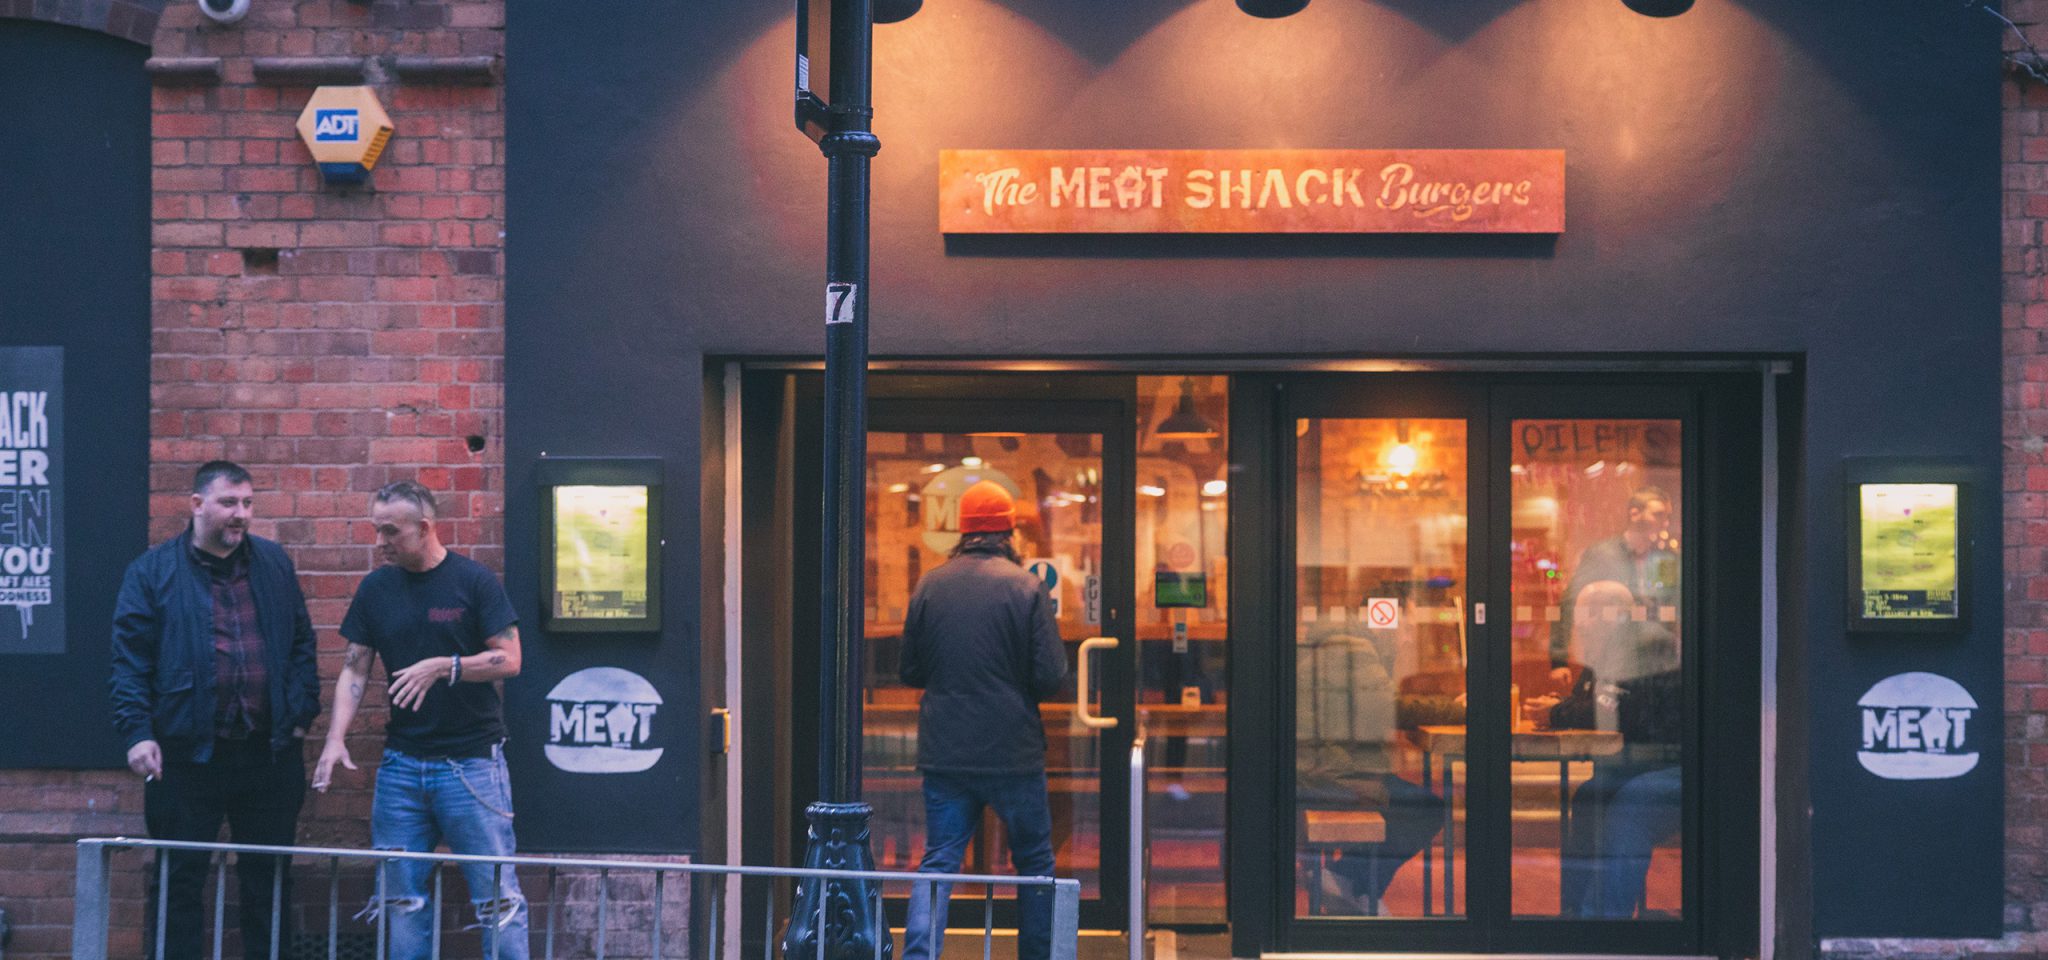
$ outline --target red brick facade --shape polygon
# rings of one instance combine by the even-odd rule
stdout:
[[[239,25],[213,26],[190,2],[169,4],[155,23],[153,58],[219,58],[219,82],[158,82],[153,94],[151,539],[172,535],[183,526],[192,467],[225,456],[251,467],[259,490],[256,531],[288,546],[299,567],[321,643],[323,676],[332,677],[341,649],[336,629],[357,579],[374,565],[366,519],[368,494],[391,479],[417,478],[439,495],[450,546],[502,570],[503,136],[502,86],[486,76],[456,84],[414,79],[393,67],[398,57],[496,57],[503,51],[503,0],[360,4],[336,0],[260,0]],[[0,834],[19,842],[46,833],[52,843],[0,842],[0,903],[14,929],[5,950],[10,959],[62,956],[70,951],[72,835],[142,832],[140,783],[124,772],[0,771]],[[396,133],[367,186],[350,190],[323,187],[294,126],[312,87],[257,81],[256,59],[356,58],[395,121]],[[365,847],[369,794],[365,773],[343,774],[330,794],[310,797],[301,823],[304,842]],[[383,706],[374,692],[353,740],[356,757],[374,761]],[[77,5],[23,3],[0,7],[0,13],[72,22]],[[135,929],[114,932],[115,951],[138,949]],[[122,881],[116,897],[139,903],[140,884]]]

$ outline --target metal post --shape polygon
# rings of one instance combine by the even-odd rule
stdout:
[[[284,902],[282,882],[289,858],[273,855],[272,904],[271,915],[269,919],[269,960],[278,960],[281,955],[281,918],[286,906]]]
[[[328,921],[326,960],[338,960],[339,884],[340,857],[330,857]]]
[[[595,953],[597,960],[605,960],[606,956],[608,917],[608,869],[600,869],[598,873],[597,910],[597,924],[595,946]]]
[[[869,163],[880,147],[871,129],[872,0],[832,0],[830,51],[831,128],[819,142],[828,164],[824,470],[821,588],[819,800],[805,810],[810,826],[804,862],[806,867],[873,870],[868,828],[872,809],[861,800],[862,700],[866,395],[869,300]],[[874,955],[889,956],[877,882],[807,878],[799,882],[784,952],[830,960],[867,960]],[[828,932],[823,922],[812,923],[829,901],[848,923]]]
[[[74,915],[72,927],[72,955],[75,960],[105,960],[107,955],[109,910],[109,864],[111,849],[100,842],[87,841],[77,844],[75,866]]]
[[[545,925],[546,929],[544,953],[545,960],[554,960],[555,933],[558,914],[559,896],[557,881],[557,868],[550,866],[547,872],[547,898],[548,908]]]
[[[1055,883],[1055,902],[1051,949],[1051,960],[1074,960],[1078,950],[1079,881],[1071,879],[1058,879]]]
[[[1129,809],[1127,918],[1128,960],[1145,960],[1145,947],[1147,936],[1147,914],[1146,811],[1147,789],[1146,737],[1141,729],[1140,735],[1131,744],[1129,763],[1130,781],[1128,800]]]
[[[215,892],[214,903],[212,960],[221,960],[223,953],[227,861],[227,854],[223,852],[214,858],[215,866]],[[277,903],[274,896],[273,904]]]

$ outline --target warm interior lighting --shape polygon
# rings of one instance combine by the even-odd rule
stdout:
[[[1236,0],[1237,4],[1245,13],[1259,18],[1274,19],[1290,16],[1305,8],[1310,0]]]
[[[1227,492],[1228,484],[1226,480],[1219,479],[1207,481],[1203,484],[1202,495],[1211,497],[1222,496]]]
[[[977,456],[968,456],[962,458],[961,463],[963,467],[972,468],[978,468],[984,465],[984,460]]]
[[[1390,471],[1400,477],[1409,477],[1414,473],[1419,463],[1419,452],[1410,444],[1409,427],[1407,420],[1398,420],[1396,424],[1396,443],[1384,454],[1383,459]]]
[[[1143,495],[1153,497],[1164,497],[1167,491],[1162,487],[1150,484],[1145,484],[1138,487],[1138,492]]]
[[[1398,443],[1388,451],[1386,458],[1389,469],[1398,476],[1407,477],[1414,473],[1419,461],[1419,453],[1412,445],[1405,443]]]
[[[1160,423],[1154,435],[1161,439],[1183,440],[1198,439],[1212,439],[1219,435],[1215,426],[1199,414],[1194,405],[1194,383],[1191,377],[1184,377],[1181,386],[1181,392],[1173,413]]]

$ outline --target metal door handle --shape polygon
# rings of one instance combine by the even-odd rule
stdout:
[[[711,710],[711,714],[718,722],[720,731],[718,753],[728,753],[731,748],[731,716],[729,708],[723,707],[716,707]]]
[[[1098,716],[1090,711],[1089,705],[1091,653],[1097,650],[1114,649],[1120,644],[1116,637],[1091,637],[1082,641],[1077,652],[1078,665],[1076,698],[1073,709],[1076,720],[1090,729],[1106,729],[1118,726],[1118,718]]]

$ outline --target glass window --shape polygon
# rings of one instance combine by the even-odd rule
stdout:
[[[1147,746],[1148,917],[1152,923],[1226,923],[1224,870],[1227,677],[1229,629],[1227,552],[1228,516],[1228,378],[1224,376],[1137,377],[1136,622],[1139,656],[1137,707]]]
[[[1512,732],[1512,905],[1516,915],[1596,919],[1675,918],[1682,913],[1682,864],[1683,620],[1681,615],[1682,427],[1675,419],[1514,420],[1511,425],[1511,638],[1516,730]]]
[[[1464,818],[1464,704],[1466,687],[1467,423],[1450,419],[1306,419],[1297,421],[1295,688],[1296,915],[1304,917],[1410,917],[1457,914],[1464,899],[1461,844],[1447,842]]]

